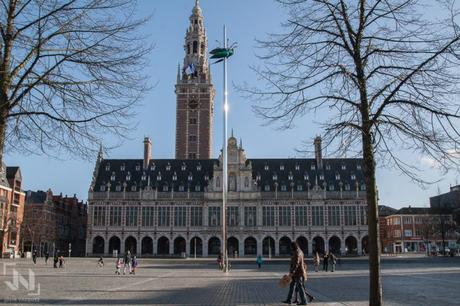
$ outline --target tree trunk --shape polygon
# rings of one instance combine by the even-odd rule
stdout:
[[[365,128],[362,133],[363,151],[364,168],[366,191],[367,196],[368,212],[369,251],[369,269],[370,273],[369,302],[369,306],[379,306],[383,305],[382,296],[382,291],[380,269],[380,244],[378,216],[378,204],[376,182],[376,176],[374,156],[372,140],[372,136],[369,128]]]
[[[4,40],[3,50],[0,51],[0,121],[0,168],[3,163],[3,157],[7,125],[7,117],[9,113],[9,107],[8,94],[10,87],[11,79],[9,74],[10,70],[11,53],[13,45],[14,17],[16,6],[16,1],[9,1],[8,13],[5,36]]]

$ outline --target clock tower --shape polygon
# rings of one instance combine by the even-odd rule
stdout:
[[[211,148],[214,102],[215,91],[211,81],[211,76],[207,56],[207,38],[204,26],[204,20],[198,0],[196,0],[190,19],[190,24],[186,32],[184,49],[185,55],[182,68],[178,66],[177,81],[175,88],[177,102],[176,111],[176,159],[211,159]]]

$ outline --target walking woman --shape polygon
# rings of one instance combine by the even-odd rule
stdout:
[[[291,304],[292,297],[294,290],[298,291],[300,298],[300,303],[297,305],[307,305],[305,293],[302,282],[302,280],[306,274],[306,266],[304,262],[304,254],[298,246],[296,242],[291,243],[292,258],[291,256],[290,270],[289,274],[292,280],[290,286],[289,292],[287,298],[283,303],[287,304]]]

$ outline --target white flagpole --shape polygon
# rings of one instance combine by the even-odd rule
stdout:
[[[223,73],[224,81],[224,105],[223,136],[223,185],[223,194],[222,217],[222,236],[224,268],[224,272],[228,273],[228,262],[226,228],[226,213],[228,185],[228,180],[227,147],[227,126],[228,104],[227,97],[228,99],[227,84],[227,57],[224,57],[223,63],[224,65]],[[226,25],[224,25],[223,33],[224,41],[224,48],[227,49]]]

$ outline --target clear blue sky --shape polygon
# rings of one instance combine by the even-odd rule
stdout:
[[[126,158],[141,159],[143,152],[142,140],[144,136],[151,136],[153,144],[153,158],[174,158],[175,130],[175,102],[174,85],[176,80],[177,64],[182,62],[184,37],[194,0],[139,0],[139,15],[153,15],[151,20],[144,30],[150,35],[150,39],[156,46],[150,57],[150,65],[144,68],[150,77],[151,83],[156,85],[143,101],[137,112],[138,128],[130,132],[129,139],[122,146],[109,152],[108,158]],[[222,25],[227,24],[230,41],[237,41],[239,46],[229,65],[229,74],[230,82],[238,84],[245,82],[257,85],[257,79],[248,66],[258,64],[256,38],[264,38],[266,33],[280,31],[280,23],[285,18],[285,14],[275,2],[268,0],[236,0],[230,1],[200,0],[207,30],[209,49],[218,46],[217,40],[222,41]],[[249,158],[271,157],[276,158],[301,157],[295,149],[301,147],[304,141],[311,142],[315,135],[321,134],[321,129],[310,119],[315,119],[314,115],[297,122],[297,126],[292,130],[280,131],[274,126],[263,126],[263,122],[251,112],[251,102],[240,96],[233,88],[230,95],[229,127],[234,129],[236,138],[242,138],[244,147]],[[85,201],[94,168],[94,160],[69,160],[65,155],[58,160],[43,156],[28,156],[15,154],[6,156],[6,165],[17,165],[21,167],[24,189],[39,190],[52,189],[54,193],[75,194]],[[378,186],[380,194],[380,203],[397,208],[408,205],[419,206],[428,205],[430,196],[437,194],[438,187],[443,192],[447,192],[450,184],[455,185],[459,173],[443,175],[428,166],[425,175],[433,180],[441,179],[439,183],[430,186],[425,191],[395,170],[378,169]],[[213,157],[217,157],[222,141],[221,117],[222,87],[222,71],[220,66],[212,66],[212,75],[216,90],[213,147]],[[428,163],[420,160],[421,165]]]

